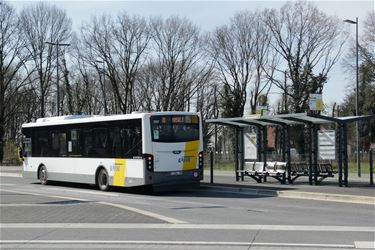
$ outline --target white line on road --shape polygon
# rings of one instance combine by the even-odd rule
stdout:
[[[375,241],[355,241],[354,244],[356,248],[365,249],[375,249]]]
[[[75,205],[81,205],[78,203],[60,204],[31,204],[33,203],[25,204],[21,203],[17,204],[18,203],[14,203],[12,204],[0,204],[0,207],[40,207],[61,206],[59,207],[64,206],[70,205],[68,206]]]
[[[82,193],[87,194],[100,195],[107,196],[116,197],[120,196],[117,194],[111,193],[100,191],[87,191],[74,189],[68,188],[44,188],[47,190],[61,191],[65,192],[76,193]]]
[[[297,225],[255,225],[233,224],[176,224],[148,223],[1,223],[0,227],[4,229],[9,228],[51,228],[88,229],[97,228],[104,229],[191,229],[214,230],[249,230],[272,231],[309,231],[332,232],[375,232],[375,228],[371,227],[340,226],[325,226],[303,225],[305,226]]]
[[[291,247],[315,247],[322,248],[320,247],[335,248],[354,248],[354,245],[344,244],[322,244],[290,243],[276,243],[258,242],[254,243],[250,242],[224,242],[196,241],[104,241],[96,240],[98,241],[78,240],[21,240],[0,240],[0,244],[104,244],[117,244],[140,245],[195,245],[218,246],[268,246]]]
[[[1,191],[8,192],[22,194],[38,196],[54,198],[70,200],[87,201],[91,201],[87,199],[76,198],[74,197],[58,196],[52,195],[39,193],[35,193],[22,191],[17,191],[5,189],[0,189],[0,193]]]
[[[22,174],[16,173],[10,173],[4,172],[0,172],[0,177],[14,177],[21,178],[22,176]]]
[[[0,186],[15,186],[17,184],[11,184],[4,183],[0,184]]]
[[[135,208],[119,204],[115,204],[106,202],[97,202],[100,204],[107,205],[123,209],[131,211],[151,217],[174,224],[182,224],[187,223],[187,222],[169,217],[158,214],[151,212]]]

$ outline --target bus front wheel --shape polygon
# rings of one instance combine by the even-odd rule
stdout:
[[[97,183],[100,190],[104,191],[108,191],[110,186],[109,185],[109,176],[106,170],[105,169],[101,169],[98,174],[97,177]]]
[[[46,185],[48,182],[48,177],[47,168],[45,166],[41,166],[39,169],[39,178],[40,182],[42,185]]]

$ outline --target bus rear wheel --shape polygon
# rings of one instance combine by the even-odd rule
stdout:
[[[40,182],[42,185],[46,185],[48,182],[48,175],[47,168],[45,166],[41,166],[39,169],[39,178]]]
[[[105,169],[101,169],[98,174],[97,177],[97,183],[100,190],[104,191],[108,191],[110,186],[109,183],[109,176],[106,170]]]

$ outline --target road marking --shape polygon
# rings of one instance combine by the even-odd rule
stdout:
[[[161,220],[170,223],[174,223],[178,224],[187,223],[184,221],[165,216],[139,209],[119,204],[110,203],[106,202],[96,202],[97,204],[101,204],[115,207],[127,210],[141,214]],[[60,196],[51,195],[38,193],[34,193],[21,191],[16,191],[4,189],[0,189],[0,191],[10,192],[22,194],[32,195],[48,197],[54,198],[72,200],[85,201],[89,201],[91,200],[72,197]]]
[[[0,186],[15,186],[17,184],[11,184],[4,183],[0,184]]]
[[[151,217],[174,224],[182,224],[187,223],[187,222],[169,217],[158,214],[151,212],[135,208],[124,205],[111,203],[107,202],[96,202],[99,204],[107,205],[123,209],[138,213],[147,216]]]
[[[117,194],[111,193],[100,191],[85,191],[79,190],[68,188],[46,188],[44,189],[50,190],[54,190],[67,192],[80,193],[88,194],[101,195],[115,197],[119,197],[119,195]]]
[[[355,248],[366,249],[375,249],[375,241],[354,241]]]
[[[295,225],[256,225],[234,224],[187,224],[179,223],[173,224],[151,223],[1,223],[0,228],[51,228],[90,229],[94,228],[109,229],[192,229],[215,230],[249,230],[272,231],[309,231],[332,232],[375,232],[375,228],[371,227],[331,226],[317,226],[307,225],[303,226]]]
[[[354,245],[344,244],[322,244],[294,243],[282,243],[252,242],[225,242],[197,241],[131,241],[133,240],[125,241],[113,241],[95,240],[91,241],[87,240],[0,240],[0,244],[125,244],[132,245],[130,244],[139,245],[191,245],[224,246],[268,246],[291,247],[315,247],[322,248],[320,247],[335,248],[354,248]]]
[[[14,177],[21,178],[22,176],[22,174],[16,173],[10,173],[4,172],[0,172],[0,177]]]
[[[85,201],[91,201],[87,199],[76,198],[74,197],[58,196],[53,195],[38,193],[34,193],[22,191],[17,191],[5,189],[0,189],[0,193],[1,191],[8,192],[22,194],[38,196],[54,198],[70,200]]]
[[[60,204],[31,204],[33,203],[27,204],[23,204],[19,203],[21,204],[0,204],[0,207],[38,207],[61,206],[68,206],[75,205],[79,205],[82,203],[76,203]]]

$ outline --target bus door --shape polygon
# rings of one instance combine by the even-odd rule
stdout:
[[[24,137],[22,140],[22,148],[23,156],[24,166],[27,166],[28,164],[28,157],[31,156],[32,150],[32,143],[31,138]]]

